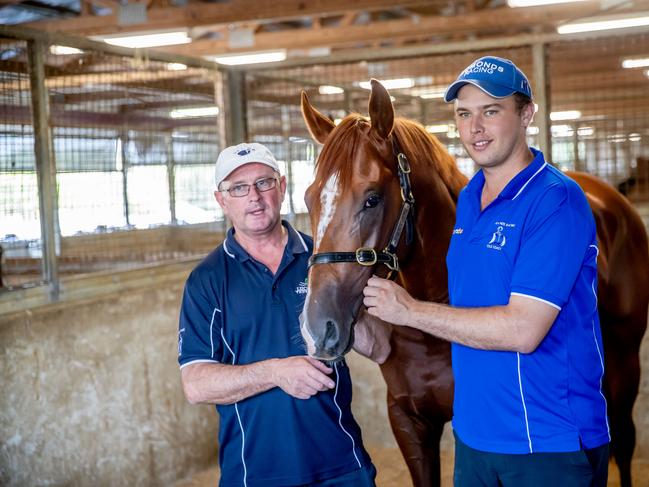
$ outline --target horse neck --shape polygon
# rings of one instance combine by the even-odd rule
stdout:
[[[466,179],[453,164],[447,168],[448,172],[442,177],[436,164],[424,161],[411,163],[412,168],[411,177],[412,189],[415,200],[415,237],[402,267],[402,284],[417,298],[440,302],[448,302],[447,272],[445,260],[455,220],[456,201],[460,190],[466,183]]]

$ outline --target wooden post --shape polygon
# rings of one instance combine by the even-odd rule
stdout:
[[[542,43],[536,43],[532,45],[534,93],[534,100],[538,107],[538,110],[535,116],[535,122],[539,129],[538,138],[539,144],[539,148],[544,154],[547,161],[552,161],[551,125],[550,124],[550,89],[547,70],[547,58],[546,45]]]
[[[58,211],[56,177],[56,171],[49,119],[49,99],[45,84],[44,53],[48,46],[41,41],[28,41],[28,58],[32,106],[34,142],[39,201],[42,248],[42,261],[43,277],[49,288],[49,296],[52,301],[58,300],[60,291],[56,252]]]

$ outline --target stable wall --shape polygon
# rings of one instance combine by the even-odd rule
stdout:
[[[191,266],[183,273],[175,274],[171,281],[160,274],[159,284],[96,298],[0,316],[0,376],[3,382],[0,403],[0,485],[13,486],[36,485],[172,485],[176,479],[209,465],[217,455],[217,417],[211,406],[189,406],[182,393],[177,362],[177,319],[184,277]]]
[[[176,480],[215,464],[217,456],[217,418],[213,407],[188,405],[182,393],[177,362],[177,316],[185,277],[195,262],[188,262],[183,266],[159,267],[155,278],[137,281],[141,286],[96,297],[0,315],[0,376],[2,380],[0,399],[0,485],[14,486],[31,485],[173,485]],[[354,381],[354,413],[361,426],[365,444],[380,447],[395,447],[386,412],[386,389],[377,365],[351,352],[348,358]],[[649,462],[649,334],[642,347],[643,378],[634,416],[638,434],[635,462]],[[446,450],[452,449],[452,439],[447,425],[442,447]],[[129,280],[122,278],[125,287]]]

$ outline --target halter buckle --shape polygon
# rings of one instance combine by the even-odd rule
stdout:
[[[409,174],[411,171],[408,159],[407,158],[404,153],[400,152],[397,156],[398,164],[400,171],[405,174]]]
[[[372,266],[377,263],[378,257],[375,249],[367,247],[359,247],[355,252],[356,258],[356,262],[361,265],[366,266]],[[366,260],[363,254],[366,253],[371,253],[371,260]]]

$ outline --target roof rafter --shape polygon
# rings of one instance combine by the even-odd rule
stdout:
[[[204,40],[195,41],[190,44],[160,48],[166,52],[179,53],[190,55],[207,55],[223,53],[233,53],[257,49],[300,48],[308,48],[324,46],[346,46],[354,43],[382,41],[392,39],[462,33],[491,29],[497,31],[504,25],[521,28],[531,25],[553,24],[562,20],[576,16],[594,14],[599,11],[599,2],[587,2],[578,6],[570,5],[559,5],[552,10],[542,7],[523,9],[514,9],[503,7],[491,10],[476,11],[460,16],[433,16],[374,22],[361,25],[324,26],[318,29],[294,29],[277,32],[262,32],[255,35],[255,45],[239,48],[230,46],[228,39]]]
[[[233,23],[246,21],[302,17],[310,15],[344,13],[353,10],[378,10],[403,6],[426,5],[426,0],[359,0],[352,2],[348,0],[311,0],[307,2],[300,0],[276,0],[272,2],[260,2],[256,0],[233,0],[227,3],[192,3],[183,7],[151,7],[147,12],[148,20],[145,24],[119,25],[117,13],[104,16],[82,16],[54,21],[36,22],[24,26],[51,31],[56,31],[79,35],[96,35],[155,30],[194,27],[208,24]]]

